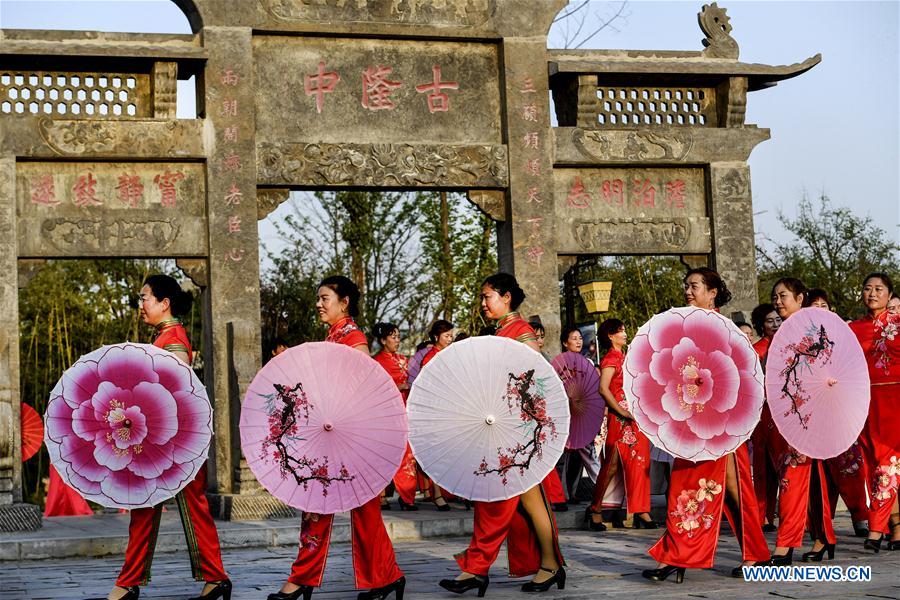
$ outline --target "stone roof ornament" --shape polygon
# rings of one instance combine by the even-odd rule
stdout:
[[[739,55],[739,48],[737,43],[731,36],[732,27],[725,8],[718,7],[717,2],[704,6],[698,16],[699,25],[706,36],[702,43],[705,48],[702,53],[705,57],[730,59],[737,60]]]

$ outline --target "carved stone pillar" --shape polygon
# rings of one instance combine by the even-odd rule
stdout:
[[[0,531],[16,531],[37,529],[41,526],[41,517],[38,507],[22,503],[21,477],[22,473],[20,417],[19,346],[19,337],[17,265],[15,159],[11,157],[0,157],[0,271],[6,275],[0,280]]]
[[[718,162],[710,164],[712,230],[713,236],[713,266],[724,279],[733,295],[732,301],[726,308],[729,313],[740,311],[748,314],[758,303],[757,278],[755,254],[753,217],[749,167],[743,162]]]
[[[560,315],[552,177],[550,113],[547,69],[542,67],[547,61],[545,38],[505,38],[503,55],[505,72],[506,126],[508,133],[510,180],[508,195],[510,205],[509,220],[498,229],[499,259],[501,269],[514,272],[527,297],[521,312],[526,315],[539,315],[546,330],[546,350],[551,354],[558,352],[558,338],[560,330]]]

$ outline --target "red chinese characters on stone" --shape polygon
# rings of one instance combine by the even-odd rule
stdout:
[[[30,179],[31,189],[31,203],[34,204],[50,206],[56,206],[61,203],[55,197],[55,189],[52,175],[48,174],[43,174],[38,180]]]
[[[231,206],[240,205],[243,197],[243,193],[239,189],[236,184],[237,183],[232,183],[230,189],[226,194],[224,198],[226,205]]]
[[[592,198],[585,188],[580,177],[575,177],[574,183],[567,196],[567,205],[572,208],[583,209],[590,207]]]
[[[177,201],[177,192],[176,185],[178,181],[183,180],[185,176],[182,172],[172,173],[166,170],[165,173],[155,175],[153,180],[157,185],[161,194],[160,204],[164,207],[171,208],[175,208]]]
[[[526,133],[523,137],[523,145],[526,149],[530,149],[539,150],[539,133],[536,131],[532,131]]]
[[[243,260],[246,251],[242,248],[232,248],[226,255],[226,262],[239,262]]]
[[[527,193],[527,203],[533,203],[542,204],[543,200],[540,195],[538,186],[533,186],[528,188]]]
[[[390,97],[394,90],[402,86],[402,81],[392,81],[387,78],[392,73],[392,68],[381,65],[376,66],[370,66],[362,73],[362,106],[370,110],[391,110],[397,107]]]
[[[534,93],[538,92],[534,86],[534,80],[532,76],[528,76],[524,78],[523,86],[520,90],[520,94]]]
[[[601,187],[601,192],[606,203],[611,204],[624,205],[624,182],[620,179],[616,179],[614,180],[604,180]]]
[[[333,92],[335,87],[340,80],[340,75],[334,71],[325,71],[325,62],[321,60],[318,64],[318,69],[316,75],[306,75],[304,82],[304,89],[307,96],[315,95],[315,100],[317,113],[321,113],[324,105],[324,94]]]
[[[240,82],[240,78],[231,68],[227,68],[222,71],[221,80],[222,85],[235,86]]]
[[[75,196],[74,201],[75,205],[79,207],[97,206],[102,205],[102,201],[96,197],[96,185],[97,181],[90,172],[86,175],[82,175],[77,178],[72,190]]]
[[[230,234],[237,233],[241,232],[241,220],[240,216],[234,215],[228,216],[228,233]]]
[[[649,179],[638,180],[633,181],[632,195],[634,196],[633,201],[635,206],[655,207],[655,194],[656,190],[654,186],[652,186]]]
[[[524,121],[537,122],[538,120],[538,108],[536,104],[532,103],[523,105],[522,110],[522,118]]]
[[[232,143],[237,142],[238,138],[238,126],[229,126],[224,128],[223,133],[223,138],[225,142]]]
[[[138,175],[123,173],[118,178],[118,183],[116,187],[118,200],[124,205],[134,208],[138,206],[143,197],[144,187]]]
[[[685,185],[684,181],[679,179],[680,180],[668,181],[665,185],[665,201],[670,208],[685,209]]]
[[[432,70],[433,74],[433,82],[416,86],[416,91],[419,93],[429,92],[427,97],[429,113],[449,111],[449,96],[441,91],[445,89],[450,90],[459,90],[459,83],[452,81],[441,81],[441,66],[435,65]]]
[[[222,168],[226,171],[233,172],[241,170],[242,166],[239,155],[232,152],[227,156],[223,158],[222,163]]]
[[[531,246],[526,252],[526,257],[529,262],[530,263],[535,266],[540,266],[541,259],[545,251],[542,246]]]
[[[527,161],[525,166],[526,170],[526,173],[535,176],[540,176],[541,172],[541,166],[540,159],[534,158]]]
[[[226,99],[222,101],[221,116],[236,117],[238,114],[238,101],[235,99]]]

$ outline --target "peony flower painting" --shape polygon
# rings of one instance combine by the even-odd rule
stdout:
[[[169,352],[147,344],[125,343],[103,347],[82,357],[66,371],[52,391],[45,417],[45,440],[52,462],[65,482],[87,499],[107,507],[130,509],[153,506],[172,497],[192,481],[207,459],[212,432],[212,409],[204,387],[191,369]]]
[[[629,348],[624,367],[624,389],[636,423],[655,445],[678,457],[693,461],[716,459],[731,452],[748,439],[759,420],[764,400],[764,376],[757,355],[744,334],[727,318],[716,312],[693,307],[675,308],[655,316],[639,329]]]

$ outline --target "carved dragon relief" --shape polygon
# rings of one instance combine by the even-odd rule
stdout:
[[[726,9],[718,7],[717,3],[713,2],[709,5],[704,5],[698,16],[699,24],[706,37],[702,42],[704,48],[703,55],[711,58],[738,59],[739,55],[739,48],[737,43],[730,35],[732,28],[729,18],[726,13]]]
[[[173,120],[166,122],[146,122],[137,127],[116,123],[86,120],[72,120],[62,121],[44,117],[38,121],[39,134],[48,147],[58,156],[67,156],[87,154],[113,154],[133,151],[138,147],[142,156],[152,155],[159,156],[177,156],[181,153],[172,142],[172,135],[176,133],[177,122]]]
[[[645,131],[619,132],[577,129],[574,133],[573,140],[576,147],[584,156],[601,161],[641,161],[654,160],[678,162],[684,161],[693,147],[694,137],[690,131],[676,131],[664,133]]]
[[[506,187],[509,178],[506,146],[481,145],[459,146],[423,144],[370,144],[296,143],[265,143],[258,146],[258,179],[261,184],[278,185],[288,184],[433,187]]]

